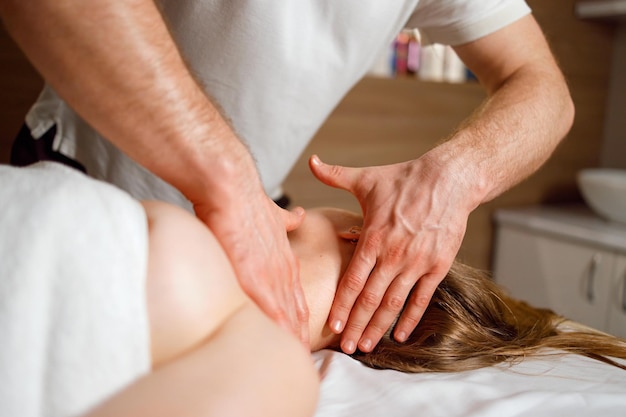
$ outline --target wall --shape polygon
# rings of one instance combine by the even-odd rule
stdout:
[[[0,24],[0,163],[8,162],[11,142],[22,124],[24,116],[30,106],[35,100],[41,89],[43,82],[40,77],[6,33]]]
[[[613,50],[611,71],[610,90],[608,100],[608,106],[605,124],[604,145],[601,160],[601,165],[606,167],[626,169],[626,21],[622,21],[617,27]]]
[[[330,162],[351,165],[384,164],[419,156],[447,134],[462,118],[466,117],[482,98],[482,91],[474,85],[453,85],[422,83],[405,80],[380,80],[366,79],[354,89],[329,118],[294,169],[285,187],[296,203],[306,206],[335,205],[355,209],[359,207],[350,195],[318,185],[308,172],[306,157],[314,151]],[[492,226],[491,221],[494,210],[504,207],[573,200],[578,198],[575,182],[576,172],[584,167],[598,165],[601,151],[614,27],[603,23],[576,20],[573,13],[574,0],[545,1],[528,0],[538,21],[542,25],[569,82],[577,109],[576,120],[572,131],[550,160],[538,173],[493,201],[482,206],[472,214],[461,253],[463,260],[486,269],[490,263]],[[25,113],[41,89],[42,81],[4,31],[0,30],[0,147],[0,162],[7,162],[10,142],[21,124]]]

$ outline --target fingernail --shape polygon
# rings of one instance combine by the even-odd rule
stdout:
[[[336,320],[332,323],[331,328],[335,333],[340,333],[342,330],[342,324],[340,320]]]
[[[355,343],[352,341],[347,341],[343,346],[343,348],[344,352],[349,354],[354,353],[355,349]]]
[[[405,332],[401,331],[397,333],[395,337],[397,342],[405,342],[407,338],[407,336]]]
[[[369,339],[365,339],[361,341],[360,346],[361,346],[361,350],[366,351],[370,351],[370,350],[372,346],[372,341]]]

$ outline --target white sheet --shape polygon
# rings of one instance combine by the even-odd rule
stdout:
[[[374,370],[343,354],[327,350],[313,354],[322,376],[321,399],[315,417],[379,417],[383,416],[404,417],[426,416],[431,417],[618,417],[626,417],[626,371],[578,355],[560,355],[542,359],[527,360],[514,366],[502,365],[468,372],[433,374],[409,374],[388,370]]]
[[[145,291],[147,240],[145,214],[141,206],[126,194],[109,185],[95,181],[74,170],[53,163],[43,163],[27,168],[14,168],[0,165],[0,362],[0,417],[49,417],[77,415],[149,370],[150,358]]]

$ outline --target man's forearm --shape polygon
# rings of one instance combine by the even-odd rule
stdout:
[[[149,0],[114,2],[106,0],[5,0],[0,2],[0,13],[6,28],[47,82],[91,125],[136,161],[172,184],[194,201],[197,193],[216,192],[214,188],[235,172],[249,170],[253,175],[254,165],[248,152],[190,74],[181,57],[154,2]],[[212,175],[205,174],[210,168]]]
[[[471,200],[474,207],[495,197],[536,171],[548,158],[570,129],[573,121],[574,109],[567,85],[544,39],[533,20],[529,16],[495,39],[485,39],[457,49],[479,72],[479,78],[487,91],[488,97],[480,108],[453,134],[449,140],[433,150],[426,156],[450,169],[459,181],[468,183],[465,189],[472,194],[464,197]],[[490,52],[481,57],[477,50]]]
[[[558,144],[570,129],[573,117],[573,108],[564,81],[552,75],[528,73],[515,75],[486,100],[479,110],[466,121],[451,139],[432,152],[440,160],[448,161],[455,166],[465,179],[474,182],[473,189],[476,205],[489,201],[519,182],[537,170],[549,157]]]

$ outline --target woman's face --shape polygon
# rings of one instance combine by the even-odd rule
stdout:
[[[299,228],[288,234],[291,246],[300,263],[300,275],[303,288],[310,311],[310,325],[311,349],[315,351],[338,343],[339,337],[333,334],[327,325],[327,320],[334,297],[339,279],[343,274],[353,254],[362,224],[362,216],[356,213],[334,208],[317,208],[309,210],[303,223]]]

